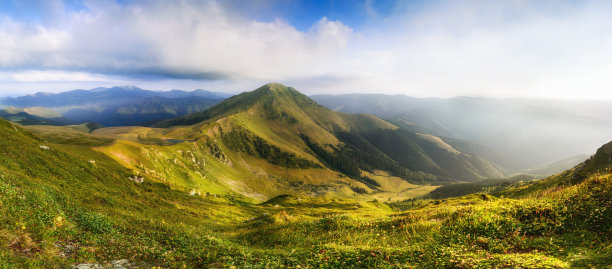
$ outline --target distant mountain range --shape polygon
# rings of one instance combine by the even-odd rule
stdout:
[[[400,95],[362,94],[348,94],[344,95],[320,95],[312,96],[313,100],[333,110],[350,113],[370,113],[383,118],[403,128],[417,132],[472,141],[487,147],[489,149],[479,148],[480,156],[490,156],[489,160],[494,160],[510,172],[517,172],[534,167],[534,164],[542,165],[585,153],[592,154],[591,150],[611,139],[612,135],[612,102],[594,101],[525,100],[519,99],[495,99],[464,97],[448,98],[416,98]]]
[[[89,90],[76,90],[54,94],[50,93],[39,93],[18,97],[9,97],[0,100],[5,109],[0,112],[0,116],[24,124],[53,124],[57,125],[78,124],[89,121],[96,122],[106,126],[145,125],[161,120],[176,117],[203,110],[213,106],[229,96],[223,93],[199,90],[189,92],[178,90],[160,92],[141,89],[133,86],[123,86],[108,88],[97,88]]]

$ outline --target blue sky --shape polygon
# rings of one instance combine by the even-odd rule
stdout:
[[[293,86],[306,93],[334,93],[367,92],[447,97],[461,95],[493,97],[612,99],[612,20],[612,5],[607,1],[463,1],[459,0],[403,1],[357,0],[353,1],[225,0],[179,0],[175,1],[153,0],[2,0],[0,4],[0,95],[13,95],[41,91],[59,91],[81,88],[130,84],[157,90],[200,88],[231,92],[250,90],[271,81]]]

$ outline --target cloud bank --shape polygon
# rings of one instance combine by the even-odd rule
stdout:
[[[40,7],[26,16],[0,12],[0,91],[19,91],[80,86],[132,83],[156,89],[185,88],[207,88],[232,91],[249,90],[272,80],[292,85],[309,93],[377,92],[400,93],[416,96],[442,96],[473,95],[495,97],[530,97],[612,99],[612,22],[608,19],[612,13],[612,7],[607,2],[517,1],[431,1],[426,3],[398,1],[390,14],[378,15],[370,0],[360,3],[368,18],[358,28],[327,17],[313,18],[312,26],[306,30],[298,30],[281,14],[268,20],[257,20],[245,15],[249,10],[236,10],[241,4],[213,1],[157,1],[84,1],[77,9],[61,1],[28,1],[21,8]],[[274,5],[276,1],[261,1],[261,5]]]

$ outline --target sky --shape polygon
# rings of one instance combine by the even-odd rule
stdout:
[[[203,89],[234,93],[251,90],[269,82],[280,82],[308,94],[379,93],[429,97],[475,96],[501,98],[535,98],[612,100],[612,1],[564,1],[560,0],[520,1],[490,1],[432,0],[428,1],[360,0],[343,1],[281,0],[204,0],[200,1],[178,0],[0,0],[0,96],[25,94],[42,91],[55,92],[104,86],[133,85],[152,90]]]

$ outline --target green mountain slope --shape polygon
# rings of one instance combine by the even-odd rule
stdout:
[[[481,178],[502,176],[499,167],[473,154],[460,152],[437,137],[416,134],[408,131],[400,130],[394,125],[374,116],[363,114],[350,114],[334,112],[319,105],[294,89],[278,84],[267,84],[254,91],[241,94],[230,98],[209,110],[158,123],[153,127],[169,127],[195,124],[196,128],[208,128],[213,123],[223,122],[230,128],[240,128],[242,132],[250,133],[280,148],[340,172],[354,178],[359,178],[362,171],[386,170],[392,174],[413,182],[434,182],[458,180],[476,180]]]

